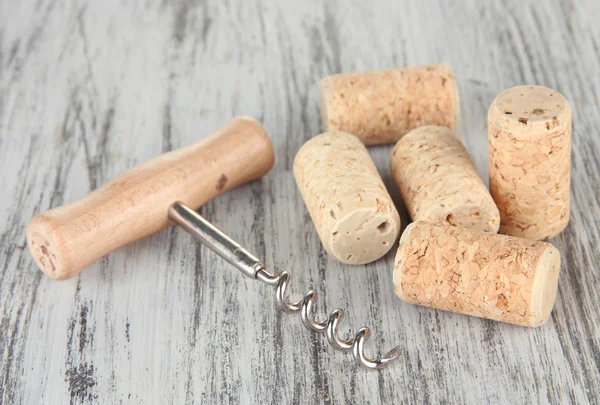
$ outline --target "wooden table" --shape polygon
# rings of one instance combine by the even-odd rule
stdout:
[[[347,1],[126,1],[64,2],[49,0],[4,1],[0,5],[0,403],[42,403],[307,403],[580,403],[600,403],[600,40],[599,1]],[[320,132],[319,79],[332,73],[438,62],[447,61],[456,71],[461,97],[462,120],[460,132],[483,178],[488,178],[486,112],[497,93],[518,84],[541,84],[560,90],[574,108],[571,221],[566,231],[551,241],[563,255],[558,297],[550,322],[539,329],[529,329],[405,304],[394,295],[391,276],[394,252],[373,264],[351,268],[326,256],[294,182],[291,167],[296,152],[305,141]],[[235,115],[250,115],[264,123],[276,148],[276,166],[263,180],[235,189],[203,206],[200,212],[264,259],[272,269],[288,269],[293,276],[291,290],[298,296],[313,286],[320,292],[318,314],[340,306],[348,312],[342,330],[368,325],[374,330],[367,353],[385,352],[397,343],[404,347],[400,360],[384,372],[357,370],[350,355],[332,350],[323,338],[302,328],[298,318],[275,310],[273,289],[245,278],[180,229],[169,229],[112,253],[69,281],[51,281],[38,270],[25,245],[25,225],[34,214],[78,198],[132,166],[161,153],[196,141]],[[387,166],[391,145],[369,149],[402,213],[404,226],[409,222]]]

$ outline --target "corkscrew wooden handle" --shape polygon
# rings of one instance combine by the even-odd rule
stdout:
[[[253,119],[238,116],[209,136],[190,146],[164,154],[133,168],[79,200],[34,216],[27,227],[27,241],[30,250],[40,268],[49,276],[56,279],[68,279],[99,258],[120,247],[159,231],[168,225],[168,209],[173,202],[180,201],[193,208],[198,208],[207,201],[227,190],[265,175],[273,167],[274,153],[272,145],[263,127]]]

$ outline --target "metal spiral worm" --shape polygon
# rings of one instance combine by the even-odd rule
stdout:
[[[396,347],[383,356],[379,359],[372,360],[366,357],[364,353],[364,345],[369,336],[370,332],[369,328],[365,327],[361,328],[351,340],[345,340],[340,338],[337,331],[339,322],[343,315],[343,310],[339,308],[332,311],[329,315],[327,319],[319,322],[313,319],[313,304],[316,300],[317,294],[315,290],[310,290],[301,301],[294,303],[287,301],[285,297],[291,275],[285,271],[276,275],[269,274],[264,269],[260,269],[257,274],[258,279],[268,284],[276,286],[276,304],[279,309],[287,313],[301,312],[301,319],[304,326],[308,329],[315,332],[326,332],[327,340],[333,348],[343,351],[352,351],[356,363],[361,366],[372,369],[380,369],[384,368],[391,362],[400,356],[400,347]]]
[[[399,345],[378,359],[369,359],[364,353],[364,345],[369,337],[370,331],[367,327],[360,328],[352,339],[346,340],[339,337],[338,332],[338,326],[343,314],[343,310],[338,308],[332,311],[326,320],[320,321],[314,319],[313,307],[317,294],[315,290],[309,290],[301,301],[291,302],[286,299],[286,294],[291,276],[286,271],[276,274],[272,274],[266,271],[263,263],[253,255],[193,210],[181,203],[176,201],[169,209],[169,218],[197,238],[204,244],[234,266],[245,275],[253,279],[257,279],[271,286],[276,286],[276,304],[279,309],[286,313],[300,312],[303,325],[314,332],[325,332],[329,343],[333,348],[343,351],[351,351],[356,362],[360,366],[372,369],[383,369],[400,356],[401,350]]]

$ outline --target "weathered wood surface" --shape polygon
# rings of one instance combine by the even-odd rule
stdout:
[[[2,403],[312,403],[600,403],[600,393],[600,83],[600,3],[596,1],[359,1],[97,1],[5,0],[0,2],[0,398]],[[462,112],[461,133],[480,173],[487,178],[486,110],[497,93],[513,85],[533,82],[558,89],[573,103],[574,116],[571,222],[565,232],[552,241],[564,255],[558,298],[550,322],[539,329],[528,329],[404,304],[394,296],[391,278],[393,252],[372,265],[353,267],[342,265],[325,256],[292,177],[291,164],[299,145],[319,132],[318,79],[335,72],[428,63],[446,61],[454,67],[459,81]],[[200,211],[277,269],[288,269],[293,275],[291,290],[299,295],[312,286],[321,292],[318,312],[340,306],[348,311],[343,329],[372,326],[371,353],[402,344],[401,360],[383,373],[356,369],[349,354],[334,351],[325,344],[324,337],[304,330],[297,317],[276,312],[273,289],[246,279],[179,229],[170,229],[114,252],[73,279],[58,283],[39,272],[25,245],[25,223],[33,214],[78,198],[128,168],[162,152],[191,143],[237,114],[251,115],[264,123],[276,146],[276,166],[264,180],[233,190],[204,206]],[[390,180],[387,145],[370,150],[397,202],[400,194]],[[406,226],[406,210],[398,203]]]

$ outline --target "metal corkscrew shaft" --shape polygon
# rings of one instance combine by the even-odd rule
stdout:
[[[316,332],[325,332],[330,345],[338,350],[351,351],[356,362],[360,366],[372,369],[383,369],[400,356],[400,347],[396,347],[378,359],[368,359],[364,353],[364,345],[370,334],[370,329],[366,327],[360,328],[352,339],[346,340],[339,337],[337,331],[338,325],[343,315],[343,311],[339,308],[332,311],[326,320],[320,321],[314,321],[313,307],[317,294],[315,290],[310,290],[303,299],[295,303],[287,301],[286,294],[290,279],[290,275],[286,272],[272,274],[266,271],[264,263],[193,210],[182,203],[176,202],[169,207],[169,218],[186,230],[248,277],[259,280],[269,285],[276,286],[276,303],[278,308],[286,313],[301,312],[301,319],[304,326],[309,329]]]

